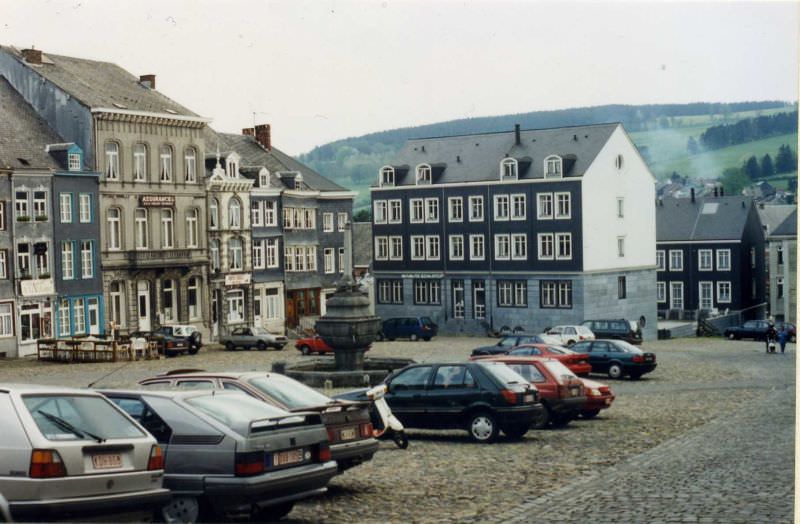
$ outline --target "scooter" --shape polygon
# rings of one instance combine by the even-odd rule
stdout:
[[[372,408],[370,411],[373,427],[373,434],[375,438],[391,438],[396,445],[401,449],[407,449],[409,442],[402,424],[392,412],[384,397],[387,391],[387,387],[382,384],[369,389],[366,393],[367,398],[372,402]]]

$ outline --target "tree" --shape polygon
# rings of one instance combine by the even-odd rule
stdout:
[[[755,156],[751,156],[745,163],[743,167],[744,172],[751,180],[755,180],[761,177],[761,172],[759,164]]]
[[[695,138],[690,136],[687,142],[687,151],[691,154],[697,154],[699,151],[699,147]]]
[[[764,178],[770,177],[774,175],[775,171],[772,159],[769,154],[765,154],[763,158],[762,156],[760,170],[761,168],[761,176]]]
[[[797,168],[797,158],[795,153],[788,144],[784,144],[779,147],[775,162],[775,171],[778,173],[787,173],[795,171]]]
[[[749,185],[750,181],[742,169],[733,167],[725,169],[720,179],[721,182],[726,195],[740,195],[743,189]]]
[[[353,214],[353,222],[370,222],[372,219],[371,214],[369,209],[362,209]]]

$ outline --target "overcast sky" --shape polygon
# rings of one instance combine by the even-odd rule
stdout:
[[[159,90],[198,113],[213,118],[216,130],[237,132],[256,123],[272,123],[275,145],[295,155],[328,141],[387,129],[460,118],[604,104],[678,103],[699,101],[796,100],[798,89],[798,2],[626,2],[440,1],[286,1],[242,0],[216,1],[0,0],[0,43],[41,49],[48,52],[115,62],[135,74],[155,73]]]

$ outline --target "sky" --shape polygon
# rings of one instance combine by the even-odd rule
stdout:
[[[212,128],[233,133],[257,123],[271,123],[273,144],[290,154],[298,154],[330,141],[371,132],[461,118],[619,103],[624,104],[798,100],[798,2],[528,1],[385,1],[143,0],[0,0],[0,43],[60,54],[114,62],[136,75],[155,73],[158,90],[199,114],[212,118]]]

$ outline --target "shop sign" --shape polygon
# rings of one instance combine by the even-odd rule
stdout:
[[[251,282],[251,273],[239,273],[237,274],[229,274],[225,275],[225,286],[245,285],[249,285]]]
[[[444,278],[444,273],[414,273],[412,274],[402,274],[400,278],[409,279],[440,279]]]
[[[55,294],[54,285],[54,281],[51,279],[33,279],[31,280],[23,280],[20,282],[21,286],[21,296],[27,296],[51,295]]]
[[[139,200],[140,206],[145,207],[175,207],[175,195],[140,195]]]

